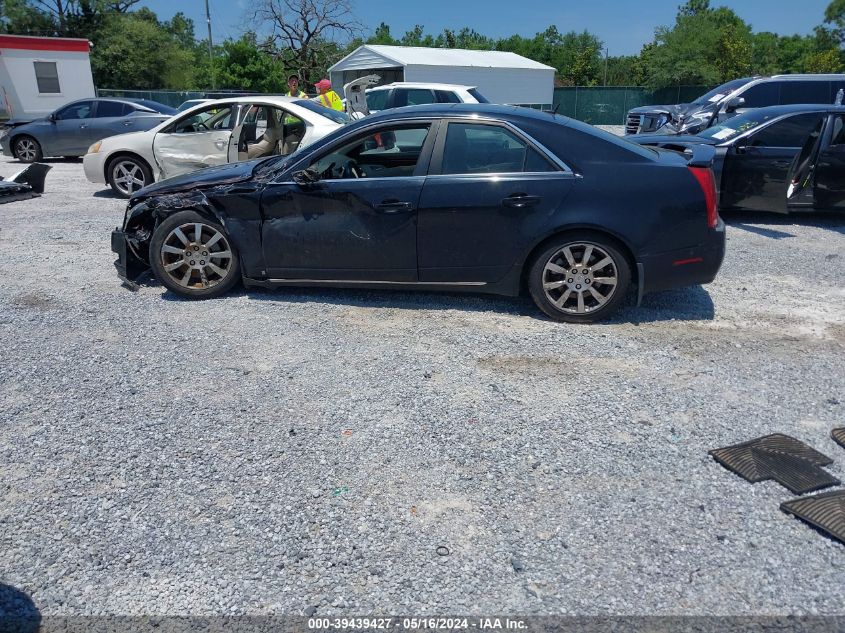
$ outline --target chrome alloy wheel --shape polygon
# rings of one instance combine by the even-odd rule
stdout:
[[[35,160],[37,156],[37,147],[34,140],[27,138],[19,139],[15,144],[16,156],[21,160],[28,162],[31,162]]]
[[[593,244],[583,243],[574,243],[563,247],[548,260],[544,268],[542,281],[545,294],[548,299],[557,309],[570,314],[585,314],[595,311],[605,305],[615,293],[618,283],[618,273],[616,265],[610,255],[601,248]]]
[[[160,256],[163,269],[178,285],[190,289],[206,289],[214,287],[228,277],[233,264],[232,252],[227,240],[221,232],[203,223],[186,223],[172,230],[165,239],[161,247]]]
[[[146,185],[144,173],[139,165],[133,161],[128,160],[124,160],[116,163],[112,168],[112,177],[113,181],[122,194],[129,196],[142,188]]]

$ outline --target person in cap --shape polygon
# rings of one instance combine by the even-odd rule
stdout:
[[[344,109],[342,101],[339,95],[331,89],[331,82],[327,79],[323,79],[316,83],[315,86],[319,92],[317,99],[322,106],[340,111]]]
[[[299,90],[299,77],[295,74],[291,74],[288,78],[288,90],[285,94],[285,96],[302,98],[306,98],[307,96],[303,91]]]

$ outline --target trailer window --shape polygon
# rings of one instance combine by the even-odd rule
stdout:
[[[39,94],[57,94],[61,92],[60,87],[57,70],[57,66],[56,62],[44,62],[34,61],[34,67]]]

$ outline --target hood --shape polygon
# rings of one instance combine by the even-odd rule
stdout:
[[[27,124],[37,122],[46,122],[47,120],[46,116],[33,119],[34,118],[11,118],[1,124],[5,127],[9,128],[16,127]]]
[[[177,176],[152,184],[138,191],[130,202],[130,206],[142,200],[153,196],[176,193],[199,188],[206,188],[224,184],[229,184],[250,179],[256,166],[267,159],[258,159],[202,169],[190,173]]]
[[[697,145],[714,145],[718,142],[710,138],[706,138],[695,135],[679,135],[657,134],[638,134],[634,135],[627,135],[625,139],[642,145],[662,147],[669,145],[678,145],[682,146]]]
[[[701,109],[706,109],[706,107],[698,104],[677,104],[673,105],[649,105],[631,109],[629,113],[638,114],[651,114],[662,113],[669,114],[675,121],[682,116]]]

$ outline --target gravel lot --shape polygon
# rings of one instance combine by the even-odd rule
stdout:
[[[54,161],[45,197],[0,207],[0,582],[28,594],[42,614],[394,613],[399,614],[845,614],[845,548],[777,509],[792,494],[773,482],[750,485],[713,462],[707,450],[774,432],[793,434],[836,460],[829,470],[845,481],[845,451],[828,438],[831,428],[845,423],[845,215],[781,218],[762,214],[730,218],[728,253],[721,276],[710,286],[656,294],[604,325],[572,326],[547,322],[528,300],[424,293],[308,290],[242,291],[203,303],[180,301],[150,280],[135,294],[118,285],[108,234],[122,219],[124,202],[84,180],[81,163]],[[0,173],[7,176],[19,167],[5,158]]]

